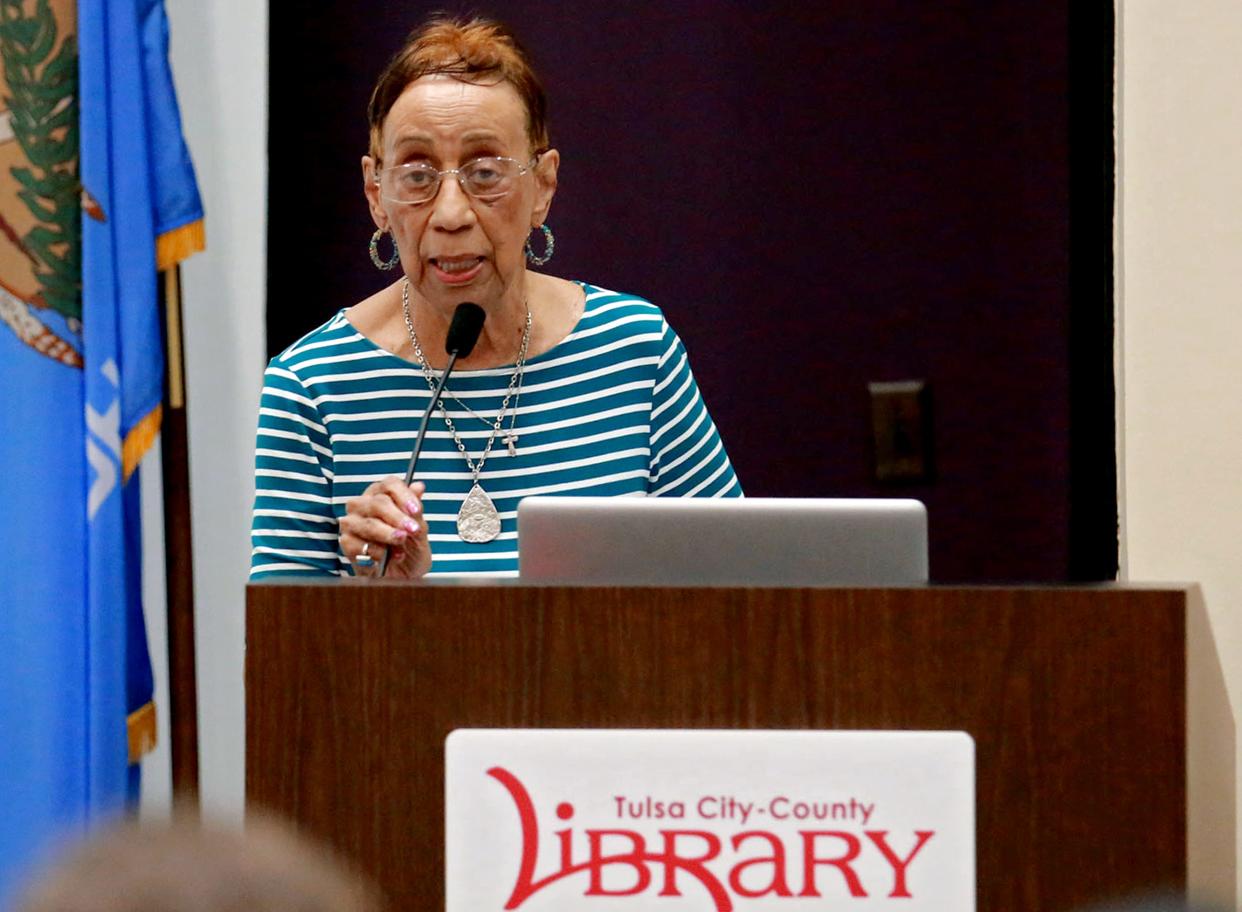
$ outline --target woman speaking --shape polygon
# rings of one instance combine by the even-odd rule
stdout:
[[[516,504],[531,495],[741,496],[740,486],[691,374],[684,349],[657,307],[637,297],[529,271],[551,259],[555,241],[546,221],[557,185],[559,154],[549,143],[545,95],[525,53],[508,31],[492,21],[435,19],[413,33],[380,76],[369,103],[370,146],[362,161],[364,191],[377,229],[369,242],[372,262],[400,278],[373,296],[339,313],[273,359],[266,372],[258,429],[251,575],[374,573],[388,550],[387,577],[409,579],[432,574],[509,576],[517,574]],[[457,304],[478,303],[487,315],[474,351],[459,361],[433,417],[413,485],[401,481],[416,431],[447,358],[444,341]]]

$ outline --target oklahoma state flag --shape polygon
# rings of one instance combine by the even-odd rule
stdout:
[[[156,272],[203,247],[202,207],[184,142],[167,59],[167,24],[160,0],[0,0],[0,361],[0,548],[0,748],[0,904],[48,840],[120,810],[134,794],[137,760],[155,741],[151,672],[142,614],[137,465],[159,430],[164,365]]]

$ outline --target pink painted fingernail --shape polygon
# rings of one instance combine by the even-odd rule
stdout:
[[[409,500],[406,504],[407,512],[413,515],[417,515],[420,511],[420,505],[418,501],[414,500]]]
[[[402,527],[411,534],[416,534],[419,530],[419,525],[411,520],[405,520]]]
[[[408,534],[406,531],[398,530],[392,533],[390,537],[391,542],[395,543],[403,541],[407,538]]]

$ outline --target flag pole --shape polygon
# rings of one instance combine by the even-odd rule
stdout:
[[[162,429],[162,453],[168,641],[170,744],[173,793],[183,800],[198,804],[199,779],[195,636],[189,466],[179,265],[174,265],[162,272],[161,296],[164,300],[167,378]]]

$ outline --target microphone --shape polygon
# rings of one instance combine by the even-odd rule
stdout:
[[[450,365],[445,374],[449,372],[455,357],[468,357],[472,352],[480,335],[487,314],[479,305],[469,302],[463,302],[457,306],[446,336],[445,352],[450,356]]]
[[[473,350],[481,333],[486,314],[482,307],[472,302],[463,302],[456,308],[446,336],[445,350],[449,359],[421,420],[412,454],[406,472],[404,482],[407,487],[411,484],[424,441],[429,418],[440,401],[445,385],[458,357],[467,357]],[[391,553],[390,546],[381,560],[378,576],[384,577]]]

